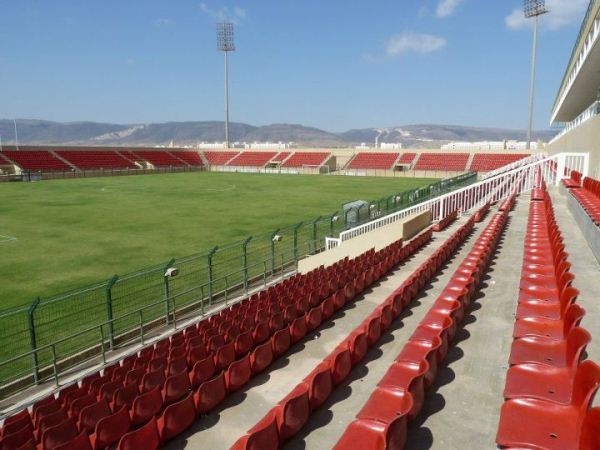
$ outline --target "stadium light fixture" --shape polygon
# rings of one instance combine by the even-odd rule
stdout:
[[[170,278],[175,277],[179,274],[179,270],[177,268],[173,267],[167,269],[164,276]]]
[[[225,137],[226,147],[229,148],[229,99],[228,76],[228,53],[235,51],[234,34],[234,24],[230,22],[221,22],[217,24],[217,49],[224,53],[224,66],[225,68],[224,73],[225,83],[224,81],[225,89]]]
[[[527,142],[526,146],[527,150],[531,150],[531,146],[533,123],[533,114],[534,108],[535,88],[536,70],[537,48],[538,22],[538,17],[549,12],[545,4],[545,0],[524,0],[524,14],[527,19],[534,18],[532,55],[531,68],[530,93],[529,102],[529,110],[527,136]]]

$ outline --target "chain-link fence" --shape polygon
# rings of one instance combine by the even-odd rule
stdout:
[[[465,174],[458,177],[440,181],[425,187],[399,193],[365,203],[353,211],[353,220],[349,222],[349,211],[342,210],[223,246],[217,246],[205,252],[168,261],[162,264],[122,276],[114,275],[103,282],[51,298],[37,299],[28,307],[19,308],[0,314],[0,389],[18,381],[20,387],[53,377],[90,356],[103,355],[114,346],[137,339],[143,342],[145,333],[152,327],[175,323],[182,314],[200,311],[217,302],[225,302],[234,295],[244,292],[248,287],[267,280],[292,268],[300,258],[320,252],[324,249],[325,237],[331,237],[352,226],[358,225],[474,182],[477,174]],[[166,276],[168,269],[177,269],[177,276]]]

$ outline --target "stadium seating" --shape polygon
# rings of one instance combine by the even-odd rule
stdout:
[[[398,161],[398,164],[411,165],[414,161],[417,155],[416,153],[403,153]]]
[[[64,159],[68,160],[73,165],[80,169],[112,169],[133,168],[137,167],[135,165],[114,151],[106,150],[78,151],[76,150],[62,151],[55,152]]]
[[[179,159],[185,162],[191,166],[200,167],[204,166],[204,163],[201,158],[198,152],[194,151],[170,151],[170,153]]]
[[[69,171],[73,169],[70,166],[58,158],[52,153],[48,151],[27,150],[11,151],[4,150],[4,154],[13,161],[20,167],[25,170],[56,171]]]
[[[12,162],[6,157],[5,157],[3,153],[0,153],[0,165],[12,165]]]
[[[204,151],[203,153],[205,157],[210,165],[224,165],[230,160],[237,156],[241,152],[231,151]]]
[[[446,171],[465,171],[468,160],[470,155],[466,153],[422,153],[416,163],[414,169],[417,170]]]
[[[276,152],[258,152],[246,151],[240,153],[231,161],[227,163],[228,166],[249,167],[262,167],[266,165],[272,158],[276,156]]]
[[[145,150],[138,150],[136,149],[134,154],[140,157],[144,160],[152,164],[157,167],[167,167],[171,166],[175,167],[182,166],[187,166],[187,163],[174,156],[168,151],[152,150],[153,151]]]
[[[350,169],[386,169],[388,170],[393,169],[393,165],[399,156],[399,153],[387,153],[365,152],[359,152],[352,160],[348,167]]]
[[[285,152],[280,152],[272,158],[272,161],[278,162],[282,162],[287,158],[290,156],[291,152],[283,151]]]
[[[475,221],[472,217],[446,241],[400,286],[353,331],[299,384],[271,410],[266,415],[262,420],[235,443],[232,449],[260,448],[267,450],[280,448],[286,440],[295,434],[305,425],[313,411],[325,401],[335,387],[345,380],[354,365],[358,364],[366,353],[366,346],[358,345],[361,341],[369,347],[374,345],[407,305],[440,269],[472,231]],[[365,406],[364,410],[368,409],[381,416],[360,415],[358,420],[367,419],[354,427],[359,432],[348,431],[336,448],[349,449],[403,448],[406,431],[406,417],[411,411],[416,414],[409,388],[402,392],[392,386],[390,394],[374,392],[373,407]],[[439,307],[428,323],[425,318],[422,326],[432,330],[439,330],[439,334],[431,338],[439,344],[442,337],[450,339],[454,336],[445,328],[438,328],[437,316],[458,310],[448,306],[448,296],[453,295],[460,300],[465,286],[474,283],[474,278],[464,277],[464,270],[481,271],[490,260],[490,256],[507,220],[507,212],[500,212],[481,236],[473,252],[478,255],[480,263],[476,265],[469,264],[456,273],[445,297],[441,297]],[[403,365],[414,376],[423,378],[430,367],[426,361],[416,361],[416,372],[412,364]],[[399,383],[399,379],[394,375],[389,377],[389,383]],[[419,381],[412,391],[417,391],[424,385]],[[453,320],[448,316],[443,323],[453,324]],[[420,343],[425,338],[420,336],[414,339]],[[463,290],[457,290],[457,286],[464,282]],[[357,342],[358,335],[364,337]]]
[[[587,213],[592,221],[598,226],[600,226],[600,181],[594,179],[586,176],[580,188],[577,187],[581,181],[581,175],[577,172],[573,172],[568,183],[569,190],[570,192],[580,204]]]
[[[325,163],[326,159],[329,157],[330,153],[326,152],[295,152],[283,163],[282,167],[289,167],[300,168],[304,166],[319,166]]]
[[[550,197],[542,180],[540,187],[532,191],[515,326],[504,393],[505,401],[502,407],[496,442],[503,448],[545,448],[552,449],[567,448],[589,449],[598,448],[598,429],[592,429],[597,426],[598,410],[591,409],[593,397],[600,385],[600,367],[591,361],[581,362],[585,349],[591,338],[590,334],[578,325],[585,311],[574,303],[579,292],[570,285],[575,278],[570,272],[569,256],[566,252],[561,233],[556,222]]]
[[[493,153],[479,153],[475,154],[471,163],[470,170],[478,172],[486,172],[498,169],[502,167],[520,160],[529,156],[528,154],[515,154]]]

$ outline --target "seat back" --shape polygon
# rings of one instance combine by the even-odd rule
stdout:
[[[589,409],[583,421],[580,439],[579,450],[596,450],[600,448],[600,407]]]
[[[94,434],[95,440],[94,447],[103,449],[118,442],[124,434],[125,434],[130,430],[131,426],[130,417],[127,409],[124,405],[119,411],[98,421]]]
[[[149,420],[159,414],[163,407],[163,400],[160,388],[157,386],[151,390],[136,397],[133,402],[131,410],[131,419],[134,425],[139,425]]]
[[[84,430],[90,433],[94,430],[98,421],[103,418],[110,415],[111,411],[107,402],[104,399],[96,403],[88,406],[84,408],[80,411],[78,425],[79,429],[83,431]]]
[[[589,360],[583,362],[578,366],[573,383],[573,387],[572,404],[580,408],[582,418],[589,407],[594,396],[600,384],[600,366]]]
[[[212,378],[216,370],[213,357],[209,356],[195,363],[189,376],[190,382],[193,387],[197,387],[204,382]]]
[[[31,426],[25,426],[25,427],[13,433],[8,434],[3,436],[2,441],[1,440],[3,450],[17,450],[31,440],[35,442],[33,432]]]
[[[39,422],[37,429],[39,434],[42,434],[44,430],[48,429],[61,423],[67,418],[67,414],[62,408],[56,411],[43,417]]]
[[[74,438],[54,448],[54,450],[92,450],[92,449],[87,433],[83,431]]]
[[[112,398],[111,405],[113,412],[118,411],[124,404],[129,410],[134,400],[138,396],[139,392],[137,384],[133,383],[128,385],[118,388],[114,393]]]
[[[157,370],[153,371],[147,373],[143,376],[140,388],[141,392],[147,392],[158,386],[161,390],[165,382],[165,377],[164,372],[161,368]]]
[[[187,371],[179,374],[171,376],[166,380],[163,391],[163,395],[164,403],[168,405],[169,404],[177,401],[187,395],[191,388],[189,379]]]
[[[159,430],[161,441],[163,442],[179,435],[193,424],[196,419],[196,411],[192,394],[191,392],[186,398],[178,402],[168,406],[165,410],[159,422]]]
[[[567,364],[573,367],[577,366],[581,357],[582,353],[585,349],[587,345],[591,340],[591,336],[588,331],[580,327],[574,327],[569,333],[567,337],[567,341],[566,358]]]
[[[149,450],[157,450],[160,446],[160,439],[158,431],[156,418],[154,416],[148,423],[137,430],[126,433],[119,442],[117,450],[136,450],[140,449]]]
[[[70,418],[65,420],[61,423],[48,429],[43,432],[41,440],[41,445],[44,450],[54,449],[59,446],[73,439],[78,436],[79,432],[75,424],[74,419]]]

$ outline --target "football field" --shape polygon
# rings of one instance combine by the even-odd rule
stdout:
[[[431,183],[434,179],[415,178],[270,175],[196,172],[192,173],[45,181],[32,183],[0,183],[0,310],[31,303],[36,296],[44,298],[89,284],[104,281],[116,274],[122,275],[143,268],[240,240],[252,235],[261,234],[302,221],[310,221],[321,215],[328,215],[341,210],[343,203],[359,199],[369,201]]]

